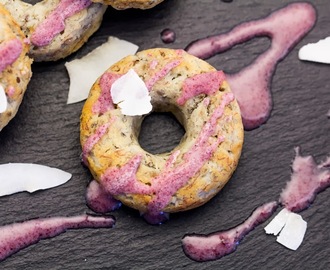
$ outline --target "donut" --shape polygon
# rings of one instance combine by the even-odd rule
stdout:
[[[0,4],[0,84],[0,93],[1,97],[0,102],[0,132],[16,114],[21,102],[29,81],[32,75],[31,68],[32,60],[27,55],[30,46],[25,41],[25,37],[18,24],[13,19],[9,12]]]
[[[110,5],[114,8],[120,10],[131,8],[144,9],[148,9],[153,7],[165,0],[91,0],[92,2],[105,4],[106,5]]]
[[[110,67],[94,84],[82,109],[80,128],[80,137],[83,160],[95,179],[106,192],[129,207],[139,210],[142,214],[155,216],[159,213],[172,213],[192,209],[206,203],[220,191],[231,177],[238,164],[243,144],[243,126],[239,108],[222,71],[218,71],[208,63],[181,50],[156,48],[139,52],[133,56],[128,56]],[[152,112],[171,112],[180,122],[186,131],[178,146],[168,153],[152,154],[143,149],[138,142],[140,128],[145,115],[131,116],[123,115],[120,108],[112,102],[110,90],[112,84],[132,68],[145,83],[151,96]]]
[[[79,49],[100,26],[104,13],[107,7],[104,5],[93,3],[89,0],[43,0],[33,5],[19,0],[3,0],[2,2],[11,13],[14,18],[20,25],[23,31],[31,43],[29,54],[36,62],[47,61],[55,61],[64,58]]]

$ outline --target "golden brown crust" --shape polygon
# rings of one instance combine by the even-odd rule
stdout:
[[[114,8],[120,10],[131,8],[144,9],[148,9],[153,7],[165,0],[92,0],[92,2],[105,4],[106,5],[110,5]]]
[[[202,94],[190,99],[182,106],[177,105],[176,101],[181,93],[184,80],[200,73],[215,72],[214,68],[207,63],[181,50],[159,49],[151,49],[137,53],[135,56],[129,56],[110,67],[107,72],[115,74],[125,74],[129,69],[133,68],[145,82],[169,64],[179,60],[179,64],[156,82],[150,91],[154,111],[171,111],[185,127],[186,133],[178,146],[169,153],[165,153],[158,155],[153,155],[142,149],[138,142],[138,135],[140,126],[143,120],[142,116],[133,117],[122,115],[119,109],[112,109],[102,113],[93,113],[93,108],[101,95],[100,79],[95,83],[83,108],[81,118],[81,143],[84,150],[88,140],[101,126],[111,122],[107,131],[86,155],[87,164],[96,180],[101,181],[102,177],[108,168],[119,168],[123,166],[136,155],[142,155],[142,161],[137,171],[137,179],[142,183],[153,186],[152,179],[162,171],[170,155],[176,151],[180,151],[174,166],[183,162],[183,155],[193,146],[205,123],[220,104],[225,94],[231,92],[225,80],[217,93],[208,96],[210,101],[208,106],[204,105],[206,96]],[[214,141],[219,136],[224,136],[225,139],[214,152],[210,160],[204,163],[199,171],[181,188],[172,197],[171,201],[163,210],[169,212],[176,212],[191,209],[203,204],[212,198],[226,183],[230,178],[238,163],[243,143],[243,129],[239,107],[235,100],[225,107],[224,114],[217,120],[216,135],[209,138],[210,142]],[[148,204],[154,195],[128,194],[121,194],[114,196],[125,204],[142,212],[147,211]],[[150,68],[154,62],[158,63],[155,68]]]
[[[0,113],[0,132],[3,127],[7,125],[10,120],[15,116],[20,105],[28,83],[32,75],[31,69],[31,65],[32,61],[27,55],[29,49],[29,45],[24,42],[25,36],[18,25],[13,19],[7,10],[0,4],[0,26],[1,30],[0,37],[0,44],[13,39],[18,39],[22,42],[23,48],[21,53],[17,60],[12,64],[6,67],[0,74],[0,85],[4,88],[6,95],[8,104],[6,112]]]

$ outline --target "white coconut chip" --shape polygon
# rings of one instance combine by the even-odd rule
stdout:
[[[99,76],[100,76],[112,65],[126,56],[135,54],[138,50],[138,46],[129,42],[113,37],[109,37],[107,42],[98,47],[81,59],[76,59],[70,62],[65,63],[70,79],[70,84],[67,104],[79,102],[86,99],[92,86]]]
[[[322,63],[330,64],[330,37],[321,40],[316,43],[311,43],[304,46],[299,50],[299,52],[298,56],[300,60],[310,61]]]
[[[6,95],[4,87],[0,84],[0,113],[2,113],[6,111],[7,110],[7,106],[8,104]]]
[[[54,168],[42,165],[27,163],[10,163],[6,164],[0,164],[0,196],[8,195],[19,192],[26,191],[31,193],[38,190],[42,190],[47,189],[61,185],[65,183],[72,178],[71,174],[56,168]]]
[[[126,115],[131,116],[141,115],[149,113],[152,109],[151,100],[148,89],[144,82],[134,70],[130,69],[126,74],[122,76],[113,83],[111,87],[111,96],[114,103],[118,105],[121,110],[122,114]]]
[[[280,211],[268,225],[264,228],[266,233],[271,234],[278,235],[276,241],[286,247],[292,250],[297,250],[301,244],[303,240],[307,227],[307,222],[303,220],[301,216],[288,210],[284,208]]]

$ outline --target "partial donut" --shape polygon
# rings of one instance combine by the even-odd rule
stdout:
[[[131,8],[144,9],[148,9],[153,7],[165,0],[92,0],[93,2],[100,3],[107,5],[111,5],[114,8],[120,10]]]
[[[24,2],[20,0],[3,0],[2,2],[11,13],[15,19],[20,25],[23,31],[31,43],[29,55],[36,61],[55,61],[64,58],[79,49],[100,26],[104,13],[107,7],[100,4],[93,3],[89,0],[44,0],[33,5]]]
[[[133,56],[128,56],[112,66],[96,81],[83,108],[81,117],[80,136],[84,161],[95,178],[108,193],[125,204],[140,211],[141,213],[154,216],[162,212],[176,212],[191,209],[202,205],[218,193],[231,177],[238,163],[243,143],[243,127],[239,108],[222,71],[218,71],[207,63],[183,51],[157,48],[139,52]],[[138,141],[138,136],[144,116],[131,116],[123,115],[119,107],[112,102],[110,90],[112,84],[130,69],[134,70],[145,83],[149,91],[154,112],[172,112],[185,128],[185,134],[180,143],[171,152],[155,155],[143,150]]]
[[[31,67],[32,60],[27,55],[30,46],[25,41],[25,37],[18,24],[16,24],[8,11],[0,4],[0,81],[0,93],[1,97],[0,102],[0,132],[16,114],[21,102],[32,74]]]

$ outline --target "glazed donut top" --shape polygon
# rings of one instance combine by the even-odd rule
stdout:
[[[111,5],[113,8],[121,10],[124,9],[130,8],[147,9],[151,8],[165,0],[91,0],[92,2],[101,3],[107,5]]]
[[[150,49],[125,58],[112,66],[95,83],[84,106],[81,117],[81,140],[84,161],[91,171],[94,177],[107,192],[127,205],[144,213],[153,214],[161,212],[177,212],[197,207],[212,198],[227,182],[238,164],[243,142],[243,128],[239,108],[226,82],[223,72],[217,71],[207,63],[181,50],[159,49]],[[143,116],[127,116],[122,114],[120,109],[112,101],[110,90],[113,83],[130,69],[134,70],[146,84],[150,94],[153,111],[163,111],[172,112],[183,125],[186,132],[179,145],[170,152],[157,155],[153,155],[147,152],[139,145],[138,136]]]
[[[44,0],[33,5],[17,0],[3,0],[3,3],[21,27],[23,31],[31,43],[30,55],[37,61],[51,61],[63,58],[80,48],[84,42],[88,39],[90,35],[96,31],[100,25],[106,6],[99,4],[95,4],[88,0]]]

